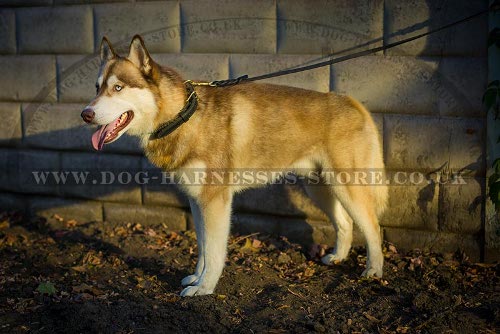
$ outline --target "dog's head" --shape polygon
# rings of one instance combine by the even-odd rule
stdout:
[[[136,36],[132,39],[128,56],[122,57],[116,54],[106,37],[101,41],[100,52],[101,64],[96,84],[96,96],[84,110],[81,114],[83,120],[87,123],[100,125],[99,129],[92,135],[92,145],[97,150],[101,150],[104,144],[113,142],[126,132],[135,135],[142,135],[151,131],[153,121],[158,111],[155,95],[157,91],[155,80],[158,65],[152,60],[140,36]]]

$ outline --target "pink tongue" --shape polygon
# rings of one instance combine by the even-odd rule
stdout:
[[[104,144],[104,141],[106,137],[106,135],[112,131],[117,123],[118,123],[119,119],[118,119],[113,122],[99,128],[92,136],[92,144],[95,150],[101,150]]]

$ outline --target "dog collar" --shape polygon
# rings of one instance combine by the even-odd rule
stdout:
[[[197,108],[198,104],[198,98],[193,86],[189,80],[185,82],[185,84],[188,97],[184,106],[178,114],[172,119],[158,126],[158,128],[151,133],[149,139],[154,140],[162,138],[168,135],[174,131],[184,123],[188,121],[191,116],[193,115]]]

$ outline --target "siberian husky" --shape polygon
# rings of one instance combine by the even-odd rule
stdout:
[[[325,171],[371,169],[384,171],[384,166],[379,135],[371,115],[361,104],[349,97],[331,93],[323,93],[285,86],[245,82],[227,87],[193,86],[172,69],[158,64],[151,58],[141,37],[136,35],[131,42],[128,57],[118,56],[109,41],[104,37],[100,49],[101,64],[96,86],[97,95],[80,114],[85,122],[101,126],[92,137],[93,147],[97,150],[116,140],[126,132],[139,137],[147,157],[153,164],[166,171],[187,170],[229,170],[244,169],[277,170],[318,171],[321,177]],[[334,251],[321,259],[324,264],[334,264],[346,258],[351,247],[353,222],[358,226],[366,238],[368,259],[363,275],[381,277],[383,272],[383,258],[378,217],[386,207],[387,187],[382,184],[371,185],[333,184],[320,177],[321,185],[306,185],[306,191],[331,220],[337,231]],[[216,184],[208,182],[192,186],[180,186],[189,196],[196,229],[199,254],[195,272],[182,280],[182,296],[204,295],[213,293],[225,265],[227,241],[230,230],[231,203],[234,193],[255,185],[250,184],[240,185]]]

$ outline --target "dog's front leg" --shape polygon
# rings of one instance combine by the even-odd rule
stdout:
[[[209,197],[209,200],[203,200],[203,196],[199,200],[199,209],[203,218],[201,223],[203,245],[202,256],[204,260],[204,267],[201,275],[195,285],[186,287],[181,293],[181,296],[205,295],[213,293],[220,276],[224,267],[227,249],[227,244],[230,228],[230,222],[232,195],[226,190]]]
[[[190,197],[189,200],[191,210],[193,217],[197,239],[198,251],[198,256],[195,274],[187,276],[181,281],[182,286],[196,285],[203,271],[204,267],[204,257],[203,230],[203,218],[201,214],[199,206],[195,199]]]

